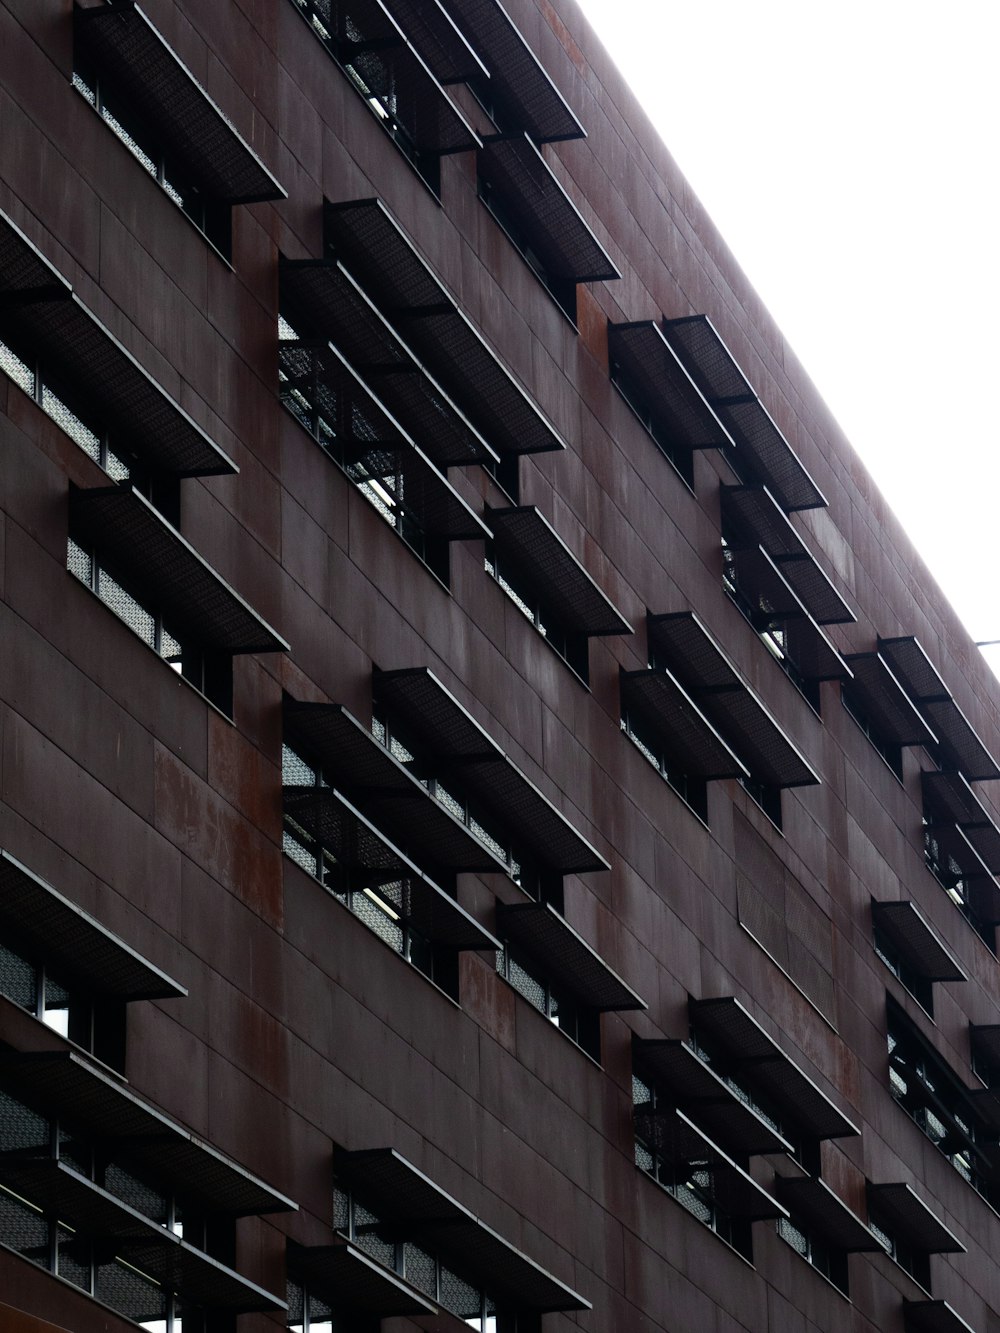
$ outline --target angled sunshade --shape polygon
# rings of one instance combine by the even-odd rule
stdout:
[[[945,1300],[911,1300],[907,1299],[903,1301],[905,1333],[975,1333],[971,1326]]]
[[[306,417],[323,418],[331,437],[330,451],[352,480],[360,484],[375,480],[383,489],[382,504],[392,503],[404,517],[412,517],[424,533],[447,540],[482,539],[490,536],[489,530],[393,417],[334,346],[328,342],[279,341],[279,366],[282,374],[281,397],[310,430],[316,429]]]
[[[499,941],[475,921],[455,900],[432,881],[348,801],[330,786],[283,786],[284,812],[333,854],[338,864],[350,872],[352,887],[372,887],[393,908],[398,916],[431,942],[456,950],[487,950],[500,948]]]
[[[378,307],[489,443],[500,452],[519,454],[566,448],[565,444],[434,275],[379,199],[325,205],[326,244],[361,284]]]
[[[70,488],[71,529],[77,542],[89,542],[103,555],[109,555],[169,613],[177,627],[191,634],[201,644],[230,654],[284,652],[289,647],[205,561],[136,489],[120,486],[91,489]]]
[[[93,992],[126,1001],[183,997],[188,991],[142,957],[83,910],[76,906],[8,853],[0,849],[0,922],[7,942],[16,941],[59,973],[80,978]]]
[[[967,974],[913,901],[908,900],[889,902],[872,902],[872,923],[896,949],[916,975],[930,982],[945,981],[967,981]]]
[[[750,1222],[787,1216],[787,1211],[746,1172],[728,1157],[683,1111],[675,1110],[643,1126],[653,1133],[652,1147],[683,1177],[684,1169],[707,1170],[712,1173],[712,1194],[714,1202],[729,1215]]]
[[[503,1297],[512,1308],[538,1312],[590,1310],[588,1302],[515,1248],[391,1148],[336,1153],[335,1168],[338,1181],[350,1187],[367,1208],[396,1231],[418,1242],[425,1237],[467,1281],[481,1281],[490,1292]]]
[[[734,448],[731,437],[686,370],[656,321],[613,323],[609,321],[608,336],[612,378],[619,381],[629,401],[637,397],[634,407],[643,409],[680,444],[692,450]]]
[[[741,1076],[772,1100],[788,1118],[810,1136],[821,1139],[829,1139],[857,1135],[860,1131],[833,1103],[766,1032],[734,996],[689,1001],[692,1028],[710,1037]]]
[[[75,8],[75,39],[102,73],[124,90],[132,106],[152,125],[161,141],[168,146],[206,193],[222,201],[238,204],[285,198],[285,191],[136,4],[127,1],[113,6]]]
[[[669,671],[646,669],[620,673],[620,683],[623,704],[630,714],[637,713],[652,727],[682,771],[706,781],[735,777],[749,777],[749,770],[722,738],[713,725]]]
[[[346,1241],[324,1246],[301,1246],[289,1241],[287,1255],[289,1273],[329,1303],[358,1317],[384,1318],[406,1316],[438,1316],[438,1307],[395,1273]]]
[[[724,532],[728,545],[735,551],[763,549],[778,568],[811,616],[820,624],[853,622],[857,618],[765,486],[732,486],[723,484],[720,489]]]
[[[0,1087],[44,1114],[65,1116],[70,1122],[111,1142],[121,1159],[152,1172],[158,1181],[170,1182],[177,1191],[200,1200],[207,1210],[235,1216],[294,1211],[298,1206],[130,1091],[125,1081],[73,1052],[26,1052],[0,1051]]]
[[[75,1232],[114,1245],[114,1253],[167,1287],[178,1291],[187,1299],[206,1308],[240,1313],[284,1310],[285,1303],[127,1204],[55,1158],[33,1159],[0,1160],[0,1182],[35,1205],[71,1226]]]
[[[420,668],[376,672],[374,693],[382,705],[403,719],[426,745],[428,754],[441,761],[450,773],[459,774],[471,792],[517,836],[532,847],[542,864],[563,874],[609,869],[608,863],[519,769],[428,669]]]
[[[907,1183],[875,1183],[868,1181],[867,1188],[869,1211],[874,1221],[900,1235],[914,1249],[928,1254],[943,1253],[964,1253],[966,1248],[944,1223],[940,1221]]]
[[[756,779],[781,788],[816,784],[821,780],[738,673],[693,612],[649,616],[649,638],[658,656]]]
[[[379,0],[326,0],[322,20],[316,12],[302,12],[312,31],[321,38],[363,97],[380,108],[389,128],[397,125],[421,154],[442,155],[473,149],[481,142],[456,106],[445,94],[436,77],[395,20],[390,7]]]
[[[785,511],[827,506],[827,501],[780,431],[707,316],[698,315],[664,321],[665,335],[706,399],[716,412],[735,443],[735,457],[738,470],[749,479],[758,481],[767,486]]]
[[[960,771],[969,781],[1000,779],[1000,768],[957,704],[917,639],[912,636],[891,638],[879,638],[878,647],[896,677],[937,737],[940,749],[949,764]]]
[[[943,820],[953,822],[960,827],[991,873],[1000,873],[1000,829],[963,776],[957,772],[944,772],[923,770],[920,775],[926,817],[933,823]]]
[[[633,1051],[636,1067],[650,1078],[667,1098],[683,1109],[727,1152],[743,1156],[791,1152],[793,1147],[745,1101],[740,1098],[698,1055],[688,1043],[678,1039],[633,1039]],[[672,1115],[672,1108],[662,1111],[636,1107],[636,1125],[641,1137],[647,1137],[642,1128],[649,1119]]]
[[[343,356],[373,388],[380,400],[410,433],[427,456],[439,467],[496,461],[497,455],[338,261],[281,261],[279,271],[282,302],[303,313],[310,331],[335,344]]]
[[[315,704],[286,700],[284,711],[286,729],[290,738],[319,760],[326,775],[364,815],[419,864],[456,872],[507,873],[508,867],[467,825],[461,822],[391,755],[388,750],[341,705]]]
[[[844,659],[854,675],[849,690],[858,699],[880,733],[888,742],[901,746],[925,745],[936,744],[936,738],[907,696],[884,659],[878,652],[846,655]]]
[[[785,651],[801,675],[810,680],[849,679],[852,674],[850,668],[809,612],[780,568],[762,547],[730,551],[727,572],[747,605],[752,608],[755,628],[781,629]]]
[[[488,508],[487,517],[497,548],[517,565],[544,601],[558,612],[562,624],[571,630],[589,636],[632,634],[632,628],[599,587],[536,507]]]
[[[135,359],[73,293],[71,288],[17,227],[0,212],[0,338],[41,358],[54,375],[93,406],[123,451],[126,445],[150,466],[180,475],[207,475],[237,472],[235,465],[145,371]]]
[[[788,1208],[795,1218],[804,1221],[810,1229],[819,1233],[831,1247],[848,1253],[882,1251],[881,1243],[868,1228],[829,1187],[823,1180],[817,1177],[776,1177],[773,1189],[778,1200]]]
[[[383,0],[386,6],[441,84],[448,84],[490,78],[485,67],[453,20],[438,0]]]
[[[476,85],[481,97],[495,108],[494,115],[503,130],[513,127],[528,131],[536,143],[583,137],[586,132],[498,0],[441,0],[444,6],[481,60],[490,77],[488,86]]]
[[[486,141],[477,153],[478,171],[483,179],[502,193],[506,209],[518,218],[547,271],[562,279],[578,283],[588,283],[618,279],[621,274],[532,140],[526,135],[492,138]]]
[[[544,964],[547,977],[562,984],[589,1008],[604,1012],[646,1009],[646,1004],[597,954],[549,903],[520,903],[511,905],[497,904],[497,929],[499,934]]]

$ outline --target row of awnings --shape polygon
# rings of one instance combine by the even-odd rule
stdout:
[[[667,750],[685,772],[707,781],[728,777],[747,777],[779,788],[817,784],[820,779],[692,611],[648,616],[649,644],[656,667],[621,673],[621,688],[626,708],[635,708],[662,737]]]
[[[609,349],[613,369],[618,368],[641,395],[649,412],[687,449],[719,448],[729,454],[740,476],[748,482],[766,488],[784,512],[826,506],[827,501],[756,394],[708,317],[699,315],[673,320],[608,323]]]
[[[0,213],[0,340],[10,340],[15,350],[25,349],[29,355],[51,362],[61,381],[87,399],[99,393],[103,423],[150,468],[182,476],[234,473],[239,469],[192,419],[171,399],[76,295],[64,279],[10,219]]]

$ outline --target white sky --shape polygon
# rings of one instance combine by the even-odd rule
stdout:
[[[1000,127],[1000,3],[996,0],[953,0],[946,6],[921,0],[604,0],[578,1],[942,587],[975,639],[1000,639],[1000,598],[996,594],[1000,398],[997,394],[1000,311],[1000,239],[997,234],[997,132]],[[989,657],[1000,668],[1000,649]]]

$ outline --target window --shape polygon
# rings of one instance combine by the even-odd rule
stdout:
[[[634,709],[626,708],[621,719],[622,730],[677,794],[704,823],[708,823],[707,783],[705,779],[685,770],[670,752],[669,745],[654,730],[650,723]]]
[[[228,714],[232,712],[232,664],[229,655],[209,651],[194,643],[186,633],[165,621],[163,611],[149,600],[128,576],[121,575],[113,563],[110,569],[95,547],[79,545],[71,536],[68,541],[67,568],[107,606],[174,671],[186,679],[222,711]]]
[[[365,1207],[352,1192],[335,1186],[333,1205],[333,1228],[378,1262],[399,1274],[409,1284],[480,1333],[501,1333],[521,1327],[521,1321],[498,1311],[498,1301],[487,1291],[478,1285],[467,1281],[451,1267],[434,1246],[426,1247],[400,1233],[400,1226],[387,1221]],[[419,1235],[420,1225],[414,1225],[409,1230]]]
[[[679,431],[666,429],[654,411],[648,405],[638,385],[619,362],[612,362],[611,378],[622,397],[663,454],[672,465],[689,489],[694,490],[694,449],[686,444]]]
[[[496,954],[496,971],[524,998],[594,1060],[600,1063],[600,1027],[599,1014],[587,1006],[562,986],[545,977],[537,961],[519,955],[506,943],[504,948]]]
[[[749,1220],[734,1217],[720,1202],[717,1195],[712,1162],[708,1155],[700,1159],[695,1155],[689,1160],[675,1160],[673,1154],[667,1156],[637,1135],[635,1142],[635,1158],[637,1166],[655,1180],[698,1220],[711,1229],[746,1258],[752,1261],[752,1248]],[[633,1073],[632,1082],[633,1102],[637,1111],[656,1108],[659,1094],[656,1089]]]
[[[440,194],[440,155],[474,148],[479,140],[412,47],[385,8],[376,0],[294,0],[297,9],[364,101],[374,117],[435,194]]]
[[[182,1326],[205,1331],[204,1311],[188,1305],[171,1287],[167,1274],[174,1271],[171,1260],[179,1242],[186,1247],[183,1257],[209,1254],[223,1265],[233,1262],[233,1224],[207,1217],[198,1206],[165,1192],[112,1159],[108,1138],[78,1131],[68,1122],[47,1118],[6,1093],[0,1091],[0,1241],[154,1333],[181,1333]],[[197,1276],[203,1278],[217,1267],[206,1260]],[[154,1242],[157,1228],[167,1233],[161,1248]],[[145,1229],[133,1219],[136,1212],[151,1225]],[[243,1283],[226,1268],[226,1277]]]
[[[586,634],[572,632],[561,622],[557,611],[547,605],[520,569],[514,564],[505,559],[494,543],[487,543],[484,568],[499,584],[506,594],[579,678],[586,684],[589,680],[589,642]]]
[[[873,940],[875,952],[893,974],[917,1001],[929,1016],[933,1018],[933,983],[930,979],[916,970],[908,958],[894,943],[883,930],[876,926],[873,931]]]
[[[891,1095],[966,1181],[991,1202],[999,1197],[987,1159],[979,1144],[984,1132],[971,1102],[970,1093],[930,1046],[921,1039],[917,1031],[892,1001],[887,1000],[888,1026],[889,1080]]]
[[[295,862],[312,875],[386,944],[449,994],[458,997],[457,950],[442,947],[421,932],[406,915],[410,900],[409,886],[405,877],[391,878],[392,867],[380,875],[343,864],[335,851],[290,812],[286,805],[284,817],[283,849]],[[283,747],[282,780],[284,788],[330,788],[321,768],[309,762],[286,743]]]
[[[45,966],[25,951],[0,938],[0,993],[61,1035],[115,1068],[124,1068],[125,1005],[112,1001],[99,1001],[85,988]]]
[[[73,74],[73,84],[136,159],[227,261],[231,258],[232,246],[231,210],[228,203],[206,195],[192,178],[182,162],[174,158],[159,139],[156,131],[130,103],[128,96],[112,79],[102,75],[92,63],[78,53]]]
[[[340,1327],[335,1324],[335,1315],[333,1307],[316,1293],[310,1291],[308,1287],[289,1279],[287,1285],[286,1300],[288,1305],[287,1326],[293,1333],[342,1333]]]
[[[777,1229],[779,1236],[844,1294],[848,1295],[848,1270],[846,1253],[830,1245],[825,1239],[793,1214],[792,1218],[778,1218]]]
[[[895,1228],[889,1219],[882,1218],[875,1208],[871,1207],[869,1213],[869,1228],[889,1256],[923,1288],[929,1291],[931,1286],[930,1269],[930,1254],[914,1246],[904,1234]]]
[[[890,770],[901,783],[903,779],[902,752],[903,746],[889,738],[866,708],[860,695],[845,680],[841,687],[841,697],[844,708],[857,724]]]
[[[55,368],[50,372],[47,362],[41,361],[24,348],[19,352],[7,343],[0,341],[0,368],[115,481],[134,485],[175,524],[179,514],[179,478],[158,473],[142,465],[138,458],[109,434],[91,404],[82,400],[78,392],[60,385]]]
[[[454,818],[463,824],[506,866],[510,878],[531,897],[538,901],[550,903],[560,912],[563,904],[562,876],[546,870],[512,839],[510,835],[481,804],[450,777],[445,781],[435,774],[433,756],[421,757],[417,738],[387,714],[375,709],[372,720],[372,733],[394,758],[410,771],[433,798],[446,808]]]
[[[575,327],[577,322],[577,285],[574,279],[561,277],[549,267],[536,246],[537,240],[529,223],[521,214],[514,199],[493,181],[479,173],[476,181],[479,197],[529,267],[552,297],[556,304]]]
[[[449,580],[449,541],[485,538],[488,530],[448,483],[445,477],[385,410],[341,354],[331,344],[301,340],[285,318],[279,322],[279,396],[282,403],[350,479],[373,508],[447,588]]]
[[[925,815],[923,826],[925,864],[989,949],[996,953],[996,925],[994,920],[985,919],[979,909],[979,900],[976,890],[976,880],[980,878],[974,852],[962,838],[959,829],[933,823]]]
[[[787,619],[776,614],[764,596],[752,597],[749,589],[742,583],[740,575],[741,554],[730,547],[723,536],[723,588],[758,635],[771,655],[817,714],[821,712],[819,680],[806,675],[797,662],[793,637]],[[780,828],[780,813],[777,822]],[[777,804],[780,812],[780,799]]]

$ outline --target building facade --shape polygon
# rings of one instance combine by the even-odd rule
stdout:
[[[480,1333],[1000,1332],[1000,1064],[998,730],[995,681],[571,0],[0,0],[0,1328],[18,1333],[233,1333],[480,1329]]]

